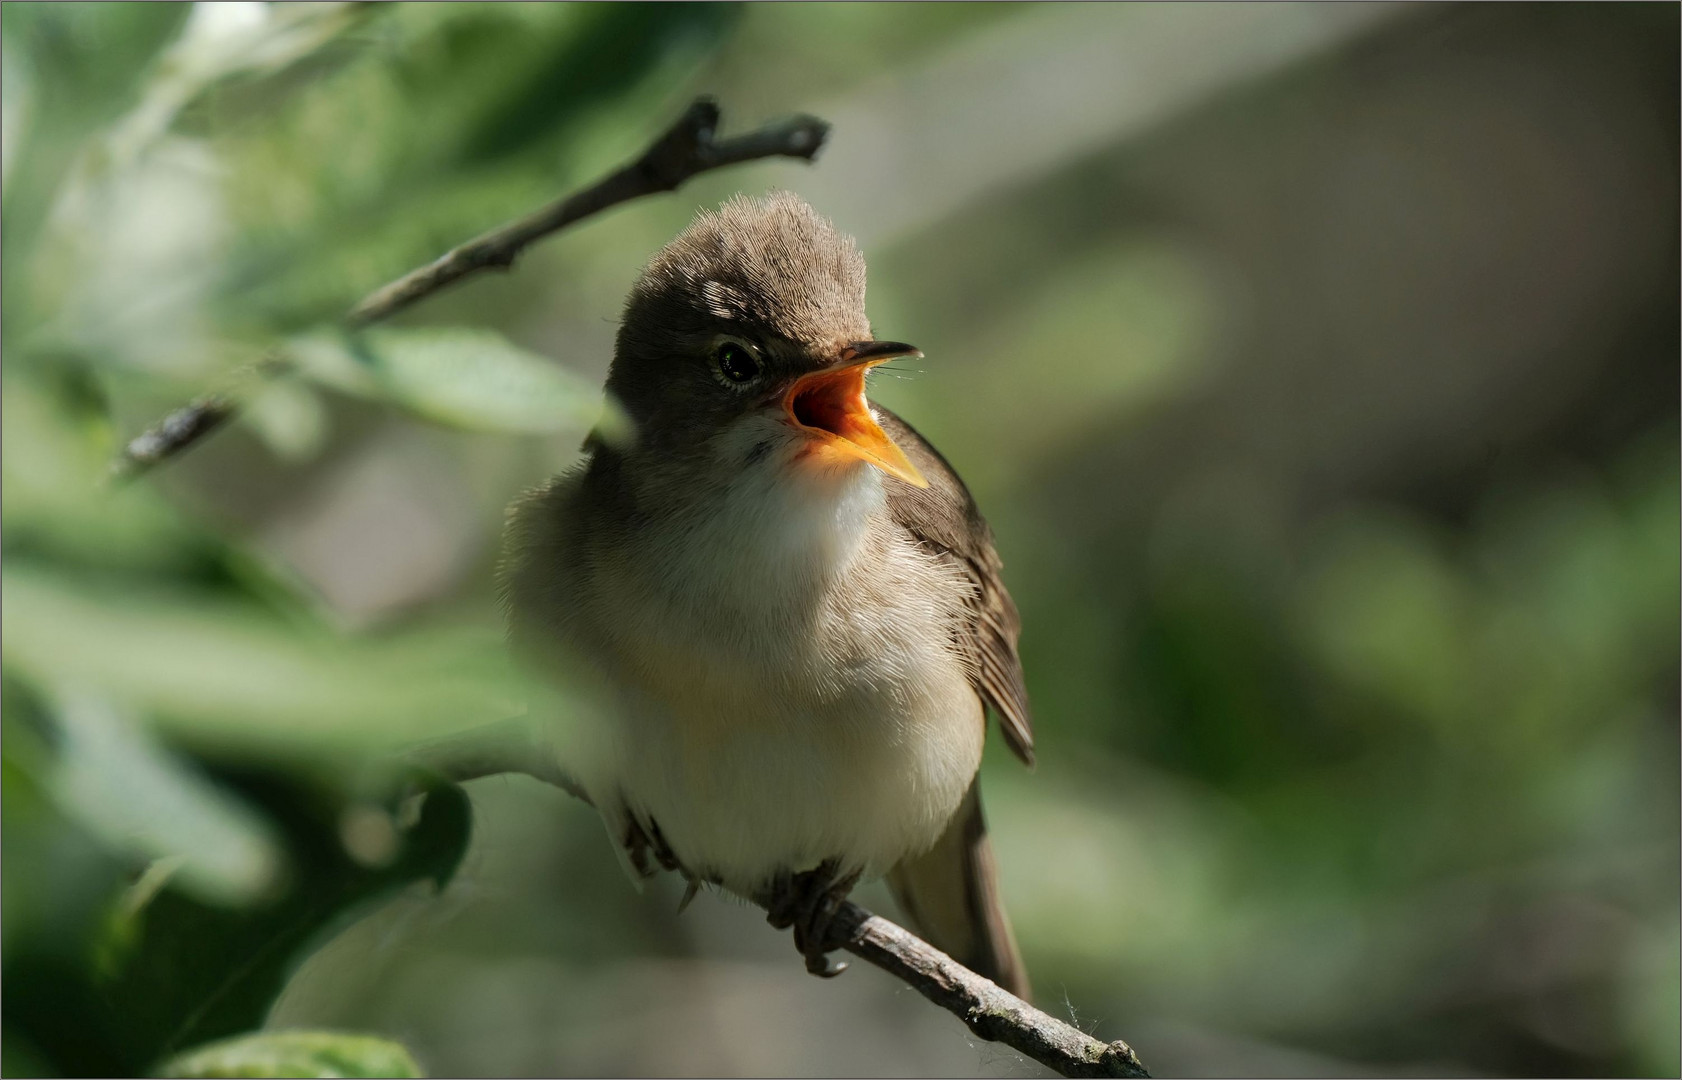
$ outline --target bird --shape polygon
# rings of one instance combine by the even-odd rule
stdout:
[[[756,198],[740,194],[698,217],[645,265],[626,301],[604,390],[630,432],[592,431],[576,464],[510,506],[499,576],[511,642],[522,660],[593,702],[588,716],[546,727],[545,743],[577,792],[595,806],[634,879],[674,869],[695,889],[709,885],[766,907],[773,926],[789,927],[813,974],[838,974],[828,922],[856,882],[884,878],[908,920],[933,945],[1024,998],[1030,985],[1001,896],[977,781],[989,710],[1011,752],[1033,766],[1032,722],[1018,649],[1020,622],[989,527],[957,472],[910,424],[866,396],[866,374],[887,361],[923,355],[911,345],[876,338],[865,312],[865,264],[856,243],[797,195],[778,190]]]

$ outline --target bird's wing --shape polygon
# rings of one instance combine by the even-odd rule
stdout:
[[[1017,756],[1030,766],[1034,761],[1031,717],[1017,646],[1020,630],[1019,614],[1001,579],[1002,562],[996,552],[990,530],[961,479],[939,453],[908,424],[885,408],[874,406],[882,427],[930,483],[927,488],[918,488],[892,477],[884,477],[888,507],[894,520],[927,547],[958,562],[976,585],[969,607],[969,618],[960,631],[959,648],[971,664],[971,680],[978,694],[997,714],[1006,743]]]
[[[899,907],[924,938],[965,966],[1027,1001],[1031,997],[1030,982],[1003,903],[996,863],[983,815],[978,777],[932,849],[899,862],[886,878]]]

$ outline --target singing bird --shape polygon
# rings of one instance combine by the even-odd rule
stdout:
[[[865,265],[855,243],[795,195],[777,192],[759,200],[739,196],[698,218],[645,267],[625,306],[605,390],[635,426],[630,439],[589,438],[583,461],[511,507],[501,584],[513,641],[523,657],[569,685],[595,685],[600,714],[555,729],[551,750],[601,815],[630,869],[643,876],[663,867],[712,885],[766,905],[776,926],[791,926],[811,971],[833,974],[825,923],[855,881],[885,876],[907,916],[930,942],[1024,997],[1029,984],[1002,903],[976,781],[990,707],[1011,750],[1032,764],[1032,726],[1017,648],[1019,625],[989,528],[957,473],[906,421],[866,399],[866,375],[876,365],[922,353],[903,343],[875,339],[865,313]]]

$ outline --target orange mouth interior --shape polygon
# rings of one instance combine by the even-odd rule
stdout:
[[[928,487],[927,482],[898,445],[893,442],[871,416],[865,394],[865,373],[876,361],[868,361],[836,369],[811,373],[798,379],[785,395],[783,404],[789,419],[794,425],[832,449],[868,462],[889,475],[918,487]]]

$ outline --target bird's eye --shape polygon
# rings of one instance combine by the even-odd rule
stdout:
[[[730,385],[741,386],[751,382],[760,374],[761,364],[746,345],[732,340],[726,340],[717,345],[713,353],[714,366],[723,381]]]

